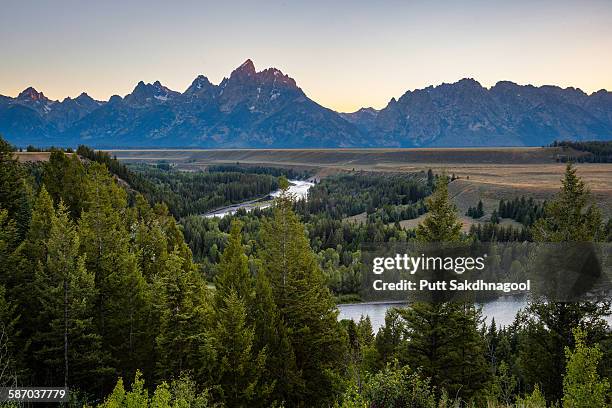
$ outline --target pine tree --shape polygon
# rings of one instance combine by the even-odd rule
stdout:
[[[242,224],[234,219],[230,228],[230,236],[222,256],[215,282],[213,327],[211,334],[213,341],[213,349],[216,359],[212,376],[216,380],[224,400],[229,406],[257,406],[266,402],[274,386],[272,379],[265,379],[264,374],[266,368],[268,347],[265,343],[266,339],[261,324],[270,324],[259,321],[262,311],[274,313],[274,309],[270,310],[269,299],[255,299],[254,282],[249,270],[248,260],[242,245],[241,229]],[[256,326],[260,331],[260,337],[255,336]],[[275,318],[270,313],[264,318]],[[249,389],[240,391],[240,387]],[[231,335],[236,339],[230,340]],[[280,354],[284,351],[279,349]]]
[[[392,308],[393,309],[388,309],[385,315],[385,324],[381,327],[376,336],[375,343],[378,356],[377,367],[378,369],[382,368],[386,365],[394,362],[397,358],[400,351],[400,346],[402,346],[404,333],[406,329],[405,321],[400,314],[400,309]]]
[[[490,222],[494,224],[499,224],[499,216],[497,210],[493,210],[492,214],[491,215]]]
[[[203,340],[207,315],[206,292],[204,283],[194,270],[186,272],[182,269],[183,261],[178,252],[177,250],[169,255],[164,268],[155,278],[154,288],[157,295],[156,304],[159,315],[159,332],[156,338],[158,356],[156,369],[157,379],[167,379],[177,377],[184,371],[195,370],[199,345]]]
[[[298,373],[295,357],[288,334],[286,326],[274,301],[271,285],[264,271],[259,271],[256,278],[255,295],[249,308],[254,324],[255,339],[254,344],[254,351],[265,351],[267,355],[265,366],[261,381],[270,392],[269,398],[263,398],[255,405],[265,407],[292,400],[293,396],[303,392],[304,384]]]
[[[86,171],[77,154],[72,154],[69,158],[63,151],[55,150],[50,153],[49,161],[45,164],[43,176],[43,182],[54,201],[56,203],[62,200],[68,208],[73,218],[77,218],[80,214],[85,203]]]
[[[48,380],[48,385],[65,386],[76,384],[95,390],[100,374],[104,372],[105,357],[101,350],[101,340],[95,331],[92,314],[96,292],[94,284],[94,275],[85,269],[84,257],[79,254],[79,238],[73,223],[69,218],[66,208],[60,200],[57,212],[52,218],[47,245],[47,258],[45,264],[37,270],[34,285],[36,295],[40,300],[40,309],[38,313],[37,332],[34,336],[36,348],[34,352],[38,360],[41,371],[37,373],[40,381]]]
[[[35,203],[29,228],[26,239],[25,253],[34,261],[41,261],[45,260],[47,255],[46,242],[50,238],[51,222],[54,216],[54,209],[53,202],[44,185],[41,188]]]
[[[23,168],[14,156],[12,147],[0,136],[0,208],[5,209],[8,213],[8,217],[15,220],[19,238],[22,239],[28,229],[31,210],[32,196],[32,191]]]
[[[21,317],[18,324],[19,337],[18,341],[25,346],[22,352],[28,367],[34,367],[36,362],[32,360],[33,356],[29,349],[31,339],[36,333],[38,329],[36,320],[40,309],[40,298],[31,295],[35,292],[34,284],[36,273],[43,268],[47,260],[47,246],[50,235],[52,219],[56,216],[53,203],[44,186],[42,186],[36,200],[25,239],[14,252],[14,262],[7,264],[13,269],[6,276],[6,286],[11,288],[11,297],[19,307]]]
[[[471,398],[482,388],[487,379],[487,366],[484,357],[484,345],[478,331],[481,316],[473,304],[464,302],[448,302],[444,296],[435,295],[430,302],[415,302],[408,308],[399,311],[405,321],[407,341],[401,353],[403,360],[413,367],[421,367],[425,376],[431,378],[433,385],[444,388],[453,395],[457,394],[467,399]],[[416,239],[423,243],[452,243],[461,241],[461,223],[457,220],[456,209],[448,197],[448,182],[446,177],[439,177],[436,185],[436,189],[427,202],[428,214],[423,223],[418,226],[416,232]]]
[[[138,194],[136,198],[135,211],[135,218],[131,223],[130,230],[134,232],[133,245],[136,251],[138,265],[143,275],[148,282],[152,282],[155,276],[161,273],[165,267],[168,257],[168,252],[174,250],[168,244],[164,228],[160,219],[153,211],[142,195]]]
[[[245,301],[238,296],[233,288],[225,298],[223,306],[215,311],[216,326],[210,331],[216,356],[216,361],[214,373],[214,382],[221,398],[227,406],[236,407],[249,407],[260,398],[265,397],[266,391],[261,388],[261,382],[266,360],[266,350],[254,351],[254,329],[248,325]]]
[[[431,188],[433,188],[435,179],[434,176],[432,169],[428,169],[427,176],[427,185]]]
[[[15,220],[10,218],[7,210],[0,208],[0,284],[5,284],[9,282],[14,283],[18,278],[15,274],[15,264],[14,253],[19,241],[19,234]]]
[[[16,305],[10,302],[6,296],[6,290],[4,286],[0,285],[0,386],[16,386],[18,378],[19,360],[18,354],[19,350],[17,327],[19,316]]]
[[[130,238],[122,219],[127,207],[125,191],[118,186],[103,166],[94,163],[89,166],[86,190],[87,199],[79,223],[79,233],[82,253],[86,255],[86,268],[94,273],[98,294],[96,302],[96,325],[103,338],[103,345],[117,362],[116,366],[121,374],[130,374],[144,365],[150,357],[154,340],[150,338],[149,322],[151,305],[149,288],[138,266],[136,256],[130,249]]]
[[[555,199],[548,203],[545,208],[545,215],[535,223],[532,229],[534,241],[543,242],[583,242],[596,241],[602,237],[603,229],[601,213],[598,207],[591,203],[592,199],[589,191],[584,182],[577,176],[575,167],[570,162],[566,168],[561,189]]]
[[[303,394],[294,394],[295,402],[286,401],[290,405],[306,404],[313,406],[323,405],[334,397],[342,368],[345,344],[342,331],[337,321],[337,310],[333,299],[325,284],[323,274],[318,264],[316,256],[311,249],[303,226],[292,209],[293,200],[288,191],[288,184],[286,180],[281,180],[282,193],[276,200],[273,217],[264,223],[261,234],[261,247],[258,253],[264,270],[270,281],[274,298],[282,320],[286,323],[298,370],[304,383]]]
[[[481,200],[480,199],[477,205],[476,212],[476,217],[474,218],[479,218],[483,216],[484,214],[483,204]]]
[[[18,270],[19,274],[16,281],[11,285],[18,293],[23,291],[26,298],[30,298],[28,292],[32,289],[28,286],[33,282],[35,270],[42,264],[46,263],[47,253],[47,242],[50,236],[51,225],[51,221],[55,215],[53,203],[43,184],[36,199],[34,207],[25,240],[17,250],[20,263]]]
[[[525,335],[521,337],[519,356],[519,364],[525,380],[529,384],[541,383],[543,394],[551,401],[557,401],[562,397],[563,387],[562,375],[565,371],[565,348],[573,346],[572,328],[579,327],[586,331],[589,341],[596,342],[608,337],[608,326],[604,318],[612,313],[609,302],[598,303],[585,301],[567,302],[560,302],[555,299],[539,299],[530,303],[525,312],[524,327]],[[601,236],[602,226],[600,212],[596,205],[589,205],[590,194],[585,184],[576,174],[576,169],[568,163],[560,191],[555,198],[546,205],[544,217],[538,220],[532,227],[534,240],[540,242],[584,242],[596,240]]]
[[[249,270],[248,259],[243,250],[241,232],[242,225],[239,220],[232,221],[229,240],[222,255],[218,270],[218,274],[215,279],[215,307],[219,308],[223,307],[223,303],[228,294],[233,290],[239,298],[243,299],[248,305],[253,294],[253,280]]]
[[[462,223],[457,219],[456,208],[449,198],[448,193],[448,178],[444,176],[438,178],[436,184],[434,193],[426,200],[426,205],[428,210],[428,214],[424,220],[416,229],[416,236],[418,241],[423,242],[455,242],[460,240]]]

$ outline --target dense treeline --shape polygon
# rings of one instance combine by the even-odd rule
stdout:
[[[70,157],[55,149],[43,167],[40,184],[13,158],[8,145],[0,138],[0,170],[2,229],[0,263],[0,281],[10,317],[3,321],[12,359],[8,368],[18,383],[45,386],[71,385],[85,397],[100,395],[110,388],[118,375],[133,376],[136,369],[141,369],[151,380],[157,376],[156,360],[174,351],[162,348],[162,339],[173,335],[168,320],[174,318],[169,300],[176,295],[165,282],[169,279],[182,279],[192,291],[190,302],[204,299],[205,282],[198,274],[178,225],[162,203],[151,208],[142,196],[137,196],[134,205],[128,205],[127,194],[102,164],[91,162],[85,165],[76,154]]]
[[[323,215],[310,216],[305,224],[311,248],[315,251],[329,287],[335,295],[355,294],[359,292],[362,282],[361,245],[365,243],[400,242],[406,242],[413,234],[394,224],[386,224],[379,220],[374,222],[352,223],[332,219]],[[270,215],[271,209],[248,211],[240,210],[233,217],[215,218],[206,218],[197,216],[185,217],[181,221],[184,228],[185,238],[194,252],[194,259],[201,263],[201,268],[209,279],[213,278],[217,272],[219,259],[226,245],[232,219],[239,219],[243,224],[243,237],[246,244],[244,249],[249,255],[256,247],[256,241],[262,225],[262,219]]]
[[[387,314],[384,325],[375,336],[370,336],[370,323],[366,318],[355,324],[348,322],[350,343],[351,361],[355,361],[354,380],[343,396],[342,407],[403,407],[407,406],[432,407],[463,406],[456,399],[474,404],[469,406],[495,407],[499,406],[536,407],[558,406],[569,407],[601,407],[610,405],[611,345],[610,327],[604,318],[611,316],[610,301],[562,303],[544,298],[531,301],[509,327],[499,328],[493,320],[487,328],[480,324],[480,311],[469,304],[443,302],[415,303],[404,309],[391,309]],[[576,176],[574,168],[568,167],[560,193],[546,208],[544,216],[535,223],[531,233],[534,240],[544,242],[601,241],[603,236],[603,224],[597,207],[590,204],[590,197],[583,182]],[[466,238],[459,235],[460,225],[442,184],[428,202],[429,216],[417,229],[416,239],[422,241],[458,241]]]
[[[547,202],[539,203],[532,198],[531,197],[527,199],[523,196],[519,198],[517,196],[512,200],[500,200],[497,212],[498,216],[504,218],[509,218],[521,223],[526,227],[533,225],[537,220],[543,217],[546,203]]]
[[[483,204],[481,200],[480,199],[476,207],[469,207],[466,213],[466,215],[471,217],[475,219],[478,219],[484,216],[485,213],[483,208]]]
[[[535,222],[543,217],[546,204],[546,201],[540,203],[531,198],[526,198],[522,196],[509,200],[500,199],[498,207],[492,211],[488,221],[483,223],[473,224],[470,228],[469,234],[479,241],[484,242],[496,241],[499,242],[517,242],[532,241],[531,227]],[[466,215],[478,219],[485,216],[481,200],[476,207],[469,207]],[[510,225],[499,225],[502,218],[514,220],[522,224],[522,227],[517,227]]]
[[[418,176],[395,175],[378,175],[366,173],[359,173],[355,174],[343,174],[326,178],[309,190],[308,200],[298,207],[298,211],[303,215],[324,213],[334,219],[340,219],[365,212],[370,214],[389,205],[395,206],[415,204],[431,193],[430,187]],[[404,216],[410,217],[415,213],[410,213]]]
[[[207,167],[207,170],[212,173],[219,172],[245,173],[270,175],[276,177],[282,176],[288,179],[299,179],[297,180],[305,179],[311,176],[311,172],[306,170],[299,170],[288,168],[269,167],[257,166],[245,166],[238,163],[235,165],[212,165]]]
[[[348,337],[349,384],[339,403],[343,407],[381,406],[386,407],[422,406],[427,407],[454,406],[457,396],[464,401],[471,400],[478,406],[510,405],[543,407],[552,401],[558,401],[566,406],[604,406],[607,400],[608,380],[611,368],[608,363],[612,352],[609,327],[604,318],[610,315],[610,304],[577,303],[573,304],[544,301],[530,303],[510,327],[500,328],[493,323],[483,328],[479,310],[468,304],[421,305],[390,312],[383,327],[374,335],[368,318],[356,323],[343,321]],[[587,205],[588,195],[583,183],[575,177],[574,170],[569,167],[562,193],[555,201],[548,203],[533,227],[520,229],[489,223],[473,227],[471,236],[479,240],[516,241],[603,240],[606,232],[596,207]],[[355,242],[366,242],[373,238],[378,242],[414,239],[438,241],[471,239],[460,234],[455,212],[446,192],[428,202],[429,218],[415,234],[383,223],[352,223],[319,215],[304,214],[314,250],[329,246],[320,256],[337,244],[351,248]],[[235,217],[245,221],[245,249],[248,253],[256,243],[252,240],[258,228],[257,218],[263,214],[243,213]],[[520,273],[522,267],[515,259],[509,269],[510,273]],[[223,231],[231,222],[227,219],[212,222]],[[401,233],[388,235],[380,233],[384,228]],[[340,252],[330,251],[329,259],[337,259]],[[500,255],[502,260],[513,260],[513,256]],[[352,235],[353,231],[364,231],[366,235]],[[350,281],[351,274],[345,272],[345,281]],[[576,230],[572,224],[584,226]]]
[[[413,234],[399,226],[398,222],[405,219],[413,219],[424,213],[426,208],[422,198],[431,191],[426,181],[414,176],[382,175],[364,173],[353,175],[343,175],[323,180],[309,190],[308,201],[300,200],[294,203],[294,209],[301,217],[306,226],[311,247],[316,253],[330,289],[337,295],[358,294],[362,282],[360,248],[364,243],[401,242],[407,241]],[[219,257],[225,246],[231,222],[229,218],[205,218],[193,216],[181,219],[186,239],[197,261],[210,279],[216,274]],[[244,223],[243,235],[248,248],[252,248],[261,227],[261,218],[272,214],[270,209],[247,211],[241,210],[233,216]],[[365,212],[369,207],[371,212],[362,222],[345,222],[344,217]]]
[[[140,193],[152,204],[164,202],[175,217],[181,217],[196,214],[202,214],[220,207],[262,197],[278,189],[278,176],[285,175],[292,177],[304,177],[308,173],[296,171],[265,167],[244,168],[237,165],[219,166],[211,166],[205,171],[188,172],[176,170],[166,163],[155,165],[137,165],[127,166],[103,151],[97,151],[82,145],[76,150],[79,155],[93,161],[104,164],[115,175],[128,184],[131,188]]]
[[[546,407],[554,403],[567,407],[601,407],[609,405],[612,344],[606,316],[610,316],[610,303],[559,303],[546,298],[531,301],[510,327],[484,326],[480,309],[472,303],[435,299],[388,311],[384,326],[375,334],[369,319],[338,322],[334,300],[326,285],[326,271],[321,266],[321,249],[342,245],[356,250],[354,240],[415,240],[419,242],[468,242],[448,195],[447,177],[436,177],[434,193],[426,199],[427,216],[413,232],[380,221],[351,223],[320,213],[301,213],[286,191],[287,182],[280,180],[284,192],[270,209],[212,220],[205,226],[224,232],[223,249],[217,248],[214,289],[209,288],[183,237],[182,231],[163,204],[152,206],[137,193],[131,203],[126,190],[103,165],[53,151],[49,161],[32,173],[14,159],[8,145],[0,139],[0,384],[70,386],[71,406],[134,407],[398,407]],[[592,204],[586,187],[569,165],[559,194],[546,205],[543,216],[530,228],[532,239],[539,242],[601,241],[606,233],[599,210]]]
[[[126,182],[131,186],[135,186],[138,191],[146,191],[148,186],[141,185],[142,181],[136,175],[129,171],[128,167],[106,152],[92,149],[84,145],[79,145],[76,153],[80,156],[89,160],[104,164],[109,171],[113,174]]]
[[[501,225],[491,222],[480,224],[473,224],[470,228],[469,234],[479,241],[484,242],[519,242],[532,241],[532,236],[530,230],[527,228],[517,228],[510,225]]]
[[[588,153],[575,156],[569,154],[558,155],[557,161],[562,162],[577,162],[600,163],[612,163],[612,142],[608,141],[586,141],[582,142],[576,141],[556,141],[551,144],[552,147],[562,147],[565,151],[569,148],[582,152]]]
[[[68,158],[62,151],[52,151],[39,185],[13,157],[10,147],[0,138],[0,346],[1,384],[70,387],[73,406],[99,402],[111,389],[118,376],[128,380],[135,379],[130,392],[146,394],[143,384],[156,385],[156,407],[162,399],[192,406],[212,406],[218,403],[231,407],[312,406],[330,405],[340,391],[345,369],[345,333],[337,320],[337,311],[304,230],[291,208],[291,200],[285,195],[279,198],[271,216],[262,221],[257,252],[249,257],[244,252],[240,223],[234,223],[214,281],[216,290],[211,291],[195,266],[180,229],[163,204],[151,207],[140,194],[129,205],[126,191],[101,163],[83,163],[76,154]],[[142,399],[134,399],[125,393],[121,380],[106,402],[107,406],[146,406]]]
[[[155,166],[141,165],[130,167],[133,171],[153,185],[153,190],[147,193],[153,202],[165,202],[177,217],[204,213],[224,206],[262,197],[278,189],[278,178],[267,174],[255,174],[240,172],[210,172],[204,171],[188,172],[170,169],[165,170]]]

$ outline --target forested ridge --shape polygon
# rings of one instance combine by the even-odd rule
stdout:
[[[305,178],[309,173],[289,170],[257,166],[247,168],[236,165],[225,165],[209,166],[205,171],[182,171],[175,169],[167,163],[159,163],[155,165],[135,164],[128,166],[111,157],[108,153],[91,149],[82,145],[77,150],[77,154],[90,160],[106,165],[110,172],[122,180],[152,203],[164,202],[168,207],[171,214],[177,217],[202,214],[220,207],[262,197],[278,189],[278,176],[283,175],[293,178]]]
[[[577,162],[604,163],[612,163],[612,141],[556,141],[551,144],[552,147],[561,147],[563,154],[558,155],[557,160],[561,162],[566,162],[570,161]],[[573,155],[569,149],[571,148],[584,154]]]
[[[378,175],[367,173],[334,175],[321,181],[309,190],[308,200],[298,200],[294,205],[294,210],[301,216],[301,220],[305,225],[311,247],[317,255],[328,286],[334,294],[349,299],[355,299],[362,283],[360,249],[363,243],[406,242],[414,234],[399,226],[398,221],[415,218],[424,213],[426,209],[423,199],[432,191],[425,176]],[[217,265],[231,226],[231,218],[205,218],[197,216],[181,218],[186,240],[194,253],[194,259],[203,266],[203,271],[211,278],[216,273]],[[247,254],[251,254],[254,249],[264,218],[271,215],[272,209],[256,209],[249,212],[240,210],[233,216],[244,224],[243,233]],[[347,223],[344,218],[365,212],[365,223]]]
[[[558,303],[545,300],[530,303],[509,327],[483,326],[480,309],[470,303],[418,303],[388,312],[384,326],[375,334],[369,320],[338,322],[333,293],[352,293],[347,288],[358,282],[359,243],[415,240],[419,242],[461,241],[475,238],[462,233],[455,209],[447,194],[448,177],[427,175],[381,179],[361,174],[321,182],[312,189],[312,200],[295,202],[285,191],[271,208],[219,219],[189,216],[176,221],[165,204],[152,202],[133,187],[127,189],[103,164],[54,150],[47,164],[27,165],[17,163],[8,144],[0,139],[0,351],[1,385],[69,386],[73,406],[138,407],[439,407],[469,406],[488,407],[530,406],[597,407],[609,405],[612,346],[609,326],[603,318],[611,313],[609,303]],[[544,242],[605,241],[605,224],[586,187],[569,165],[560,191],[529,228],[531,239]],[[401,228],[397,222],[426,210],[428,215],[415,231]],[[366,211],[365,223],[350,223],[343,219]],[[286,191],[287,181],[280,177],[278,186]]]

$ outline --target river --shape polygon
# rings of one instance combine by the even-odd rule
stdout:
[[[342,304],[338,305],[339,313],[338,319],[351,319],[356,322],[363,316],[369,316],[371,320],[373,329],[376,331],[383,326],[386,312],[389,308],[405,306],[407,303],[395,302],[362,302],[364,303],[346,304]],[[527,304],[526,300],[510,297],[502,297],[498,299],[481,304],[483,317],[488,325],[493,317],[497,324],[503,326],[509,326],[514,320],[517,312]],[[242,208],[249,211],[255,208],[267,208],[272,204],[272,200],[257,199],[221,208],[203,215],[205,217],[223,217],[230,214],[234,214],[238,209]],[[299,198],[306,198],[310,187],[315,184],[305,180],[289,180],[290,183],[289,192]],[[269,195],[273,198],[281,194],[279,190],[273,192]],[[612,322],[612,318],[608,319]]]
[[[245,209],[247,212],[257,208],[263,209],[268,207],[272,204],[272,200],[260,199],[256,199],[228,206],[203,214],[203,217],[210,218],[215,217],[219,218],[236,213],[240,209]],[[289,193],[295,195],[297,199],[306,198],[310,187],[314,186],[314,183],[306,180],[289,180],[290,185],[289,188]],[[279,196],[281,192],[279,189],[269,194],[273,198]]]
[[[369,316],[372,324],[373,329],[376,333],[384,324],[386,311],[393,307],[401,307],[406,305],[406,303],[394,302],[363,302],[365,303],[343,304],[338,305],[339,313],[338,319],[351,319],[356,322],[363,316]],[[497,325],[506,326],[510,325],[514,320],[517,312],[527,304],[526,300],[509,297],[504,297],[481,304],[483,317],[488,325],[493,317]]]

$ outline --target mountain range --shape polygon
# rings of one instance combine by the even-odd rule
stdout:
[[[201,74],[183,93],[168,89],[158,81],[151,83],[139,82],[131,93],[123,97],[114,94],[108,101],[97,101],[85,93],[75,98],[53,101],[33,88],[27,88],[15,98],[0,95],[0,134],[16,145],[67,146],[85,144],[95,147],[182,147],[229,148],[404,147],[529,146],[545,145],[555,140],[612,140],[612,92],[601,90],[588,95],[579,89],[547,86],[520,85],[504,80],[486,89],[473,79],[463,79],[457,82],[407,92],[398,99],[392,98],[384,109],[363,108],[354,113],[339,113],[315,103],[297,85],[295,80],[273,67],[257,72],[252,61],[247,60],[216,86]]]

